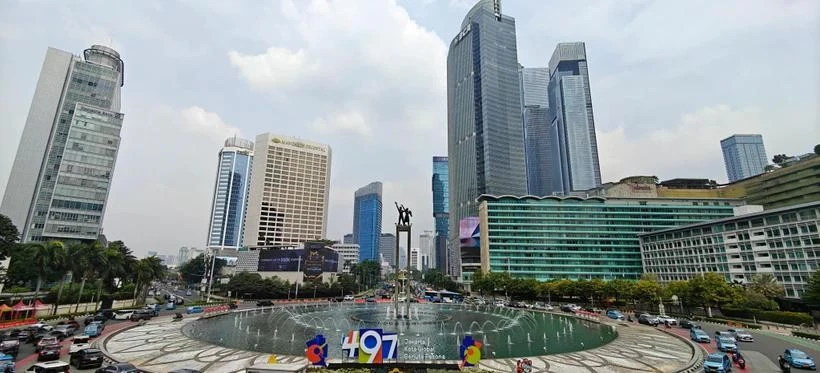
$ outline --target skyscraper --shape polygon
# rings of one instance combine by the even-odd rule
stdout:
[[[431,267],[437,268],[443,273],[448,274],[447,265],[448,259],[449,205],[449,201],[448,190],[449,186],[448,167],[448,158],[445,156],[434,156],[432,160],[433,164],[432,186],[433,200],[433,215],[435,222],[435,249],[431,261]]]
[[[721,144],[728,180],[732,182],[757,175],[762,173],[768,162],[761,134],[735,134],[725,139],[721,140]]]
[[[585,44],[580,42],[558,44],[549,62],[549,107],[550,123],[558,137],[562,191],[557,192],[568,194],[574,191],[582,191],[594,188],[601,184],[601,177],[588,71]]]
[[[57,240],[66,241],[94,241],[100,235],[111,181],[119,147],[123,115],[120,111],[124,64],[117,51],[104,46],[94,45],[85,50],[82,57],[53,48],[47,50],[46,55],[0,209],[0,213],[7,215],[21,232],[21,242]]]
[[[434,258],[433,254],[435,250],[435,239],[434,232],[429,230],[419,235],[419,246],[420,258],[426,256],[427,258],[425,263],[419,262],[419,270],[425,271],[430,268],[434,268],[434,263],[431,263],[429,258],[433,257]]]
[[[343,236],[343,243],[346,244],[351,244],[355,243],[354,240],[353,234],[352,233],[348,233]]]
[[[182,248],[181,246],[178,252],[177,261],[179,265],[185,264],[189,259],[189,251],[187,247],[183,246]]]
[[[353,239],[354,243],[358,244],[360,248],[359,260],[373,260],[378,261],[380,248],[379,244],[382,227],[382,191],[383,187],[381,182],[373,182],[357,190],[354,194]]]
[[[233,136],[226,140],[223,147],[219,153],[217,171],[212,204],[207,243],[208,249],[238,249],[243,246],[243,239],[245,216],[247,205],[253,159],[253,142]]]
[[[331,148],[327,145],[305,140],[265,133],[257,136],[254,148],[253,170],[254,175],[251,181],[245,224],[244,246],[300,247],[305,241],[325,238],[327,221],[331,159]]]
[[[396,236],[391,233],[383,233],[380,235],[379,248],[379,252],[383,260],[387,262],[392,266],[396,265],[395,251],[396,249]]]
[[[520,70],[521,90],[521,104],[525,143],[525,148],[527,172],[527,187],[529,195],[544,196],[563,192],[557,128],[549,120],[548,86],[549,82],[549,68],[526,68],[522,66]]]
[[[448,158],[453,172],[449,178],[449,231],[451,247],[458,247],[458,222],[464,217],[478,215],[476,198],[482,194],[515,195],[526,194],[527,189],[523,131],[521,118],[519,68],[516,45],[515,22],[513,18],[502,14],[500,0],[480,0],[465,16],[460,31],[450,42],[447,61],[448,133]],[[459,279],[470,282],[469,275]]]

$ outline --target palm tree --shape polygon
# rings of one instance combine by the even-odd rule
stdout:
[[[103,250],[103,254],[107,265],[100,273],[100,280],[97,292],[97,299],[101,299],[102,291],[104,287],[111,291],[116,290],[116,285],[113,281],[117,278],[121,279],[131,273],[136,259],[129,248],[121,241],[114,241],[109,244],[108,247]]]
[[[161,260],[154,256],[153,256],[137,261],[134,271],[137,278],[134,295],[135,297],[135,302],[141,304],[144,300],[147,293],[148,286],[154,281],[163,279],[165,274],[165,268],[162,264]]]
[[[752,290],[770,299],[784,296],[785,292],[782,284],[778,283],[774,276],[770,273],[761,273],[753,276],[748,286]]]
[[[54,271],[56,268],[61,266],[64,258],[64,246],[62,242],[58,241],[51,241],[45,244],[39,243],[30,243],[27,249],[32,251],[33,262],[38,274],[35,293],[32,302],[38,298],[41,288],[44,276]]]
[[[89,244],[78,245],[72,255],[72,272],[80,276],[81,280],[81,284],[78,296],[77,304],[75,306],[75,312],[77,312],[81,301],[85,285],[87,280],[94,278],[97,273],[107,267],[103,253],[103,247],[97,240],[93,243]]]

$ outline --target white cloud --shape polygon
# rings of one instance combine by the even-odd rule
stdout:
[[[217,141],[221,141],[228,137],[235,135],[239,135],[240,130],[225,123],[218,114],[209,112],[198,106],[193,106],[180,111],[182,122],[186,129],[191,132],[206,136]]]
[[[234,51],[228,52],[230,63],[237,68],[245,79],[253,86],[260,89],[271,89],[284,88],[300,80],[302,76],[307,76],[316,71],[317,66],[308,65],[304,50],[293,52],[285,48],[271,47],[263,55],[247,55]]]
[[[318,133],[325,134],[348,133],[368,137],[372,137],[372,131],[361,114],[357,112],[346,112],[333,115],[328,118],[317,118],[311,125]]]

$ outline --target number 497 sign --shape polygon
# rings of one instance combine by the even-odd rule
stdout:
[[[386,359],[397,359],[397,347],[398,339],[396,333],[383,333],[382,329],[361,329],[357,331],[349,331],[346,335],[342,337],[342,345],[343,355],[350,358],[358,357],[358,363],[364,363],[381,364]]]

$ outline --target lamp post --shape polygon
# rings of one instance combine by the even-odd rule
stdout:
[[[302,255],[298,256],[297,273],[296,287],[295,292],[294,298],[297,299],[298,299],[299,284],[300,284],[299,277],[298,277],[300,272],[301,274],[301,263],[302,257],[300,256]]]

